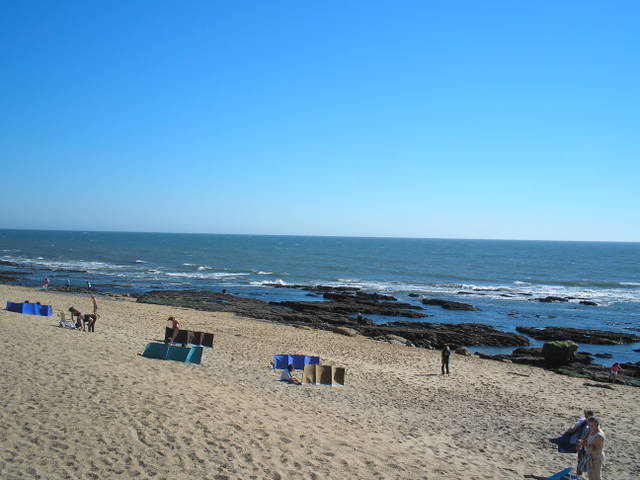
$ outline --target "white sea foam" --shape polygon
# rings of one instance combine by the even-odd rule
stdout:
[[[338,279],[338,282],[312,282],[312,284],[319,283],[334,286],[351,286],[382,293],[394,294],[403,293],[415,293],[427,296],[441,295],[446,296],[462,296],[458,292],[468,292],[470,297],[474,294],[487,298],[505,301],[522,301],[549,296],[572,297],[571,302],[576,303],[582,300],[591,300],[603,306],[618,302],[640,303],[640,293],[635,289],[610,288],[610,289],[555,285],[521,285],[517,288],[509,285],[486,285],[447,283],[433,283],[411,284],[400,282],[363,281],[354,279]]]
[[[271,285],[276,284],[283,286],[285,286],[294,285],[284,281],[281,279],[276,279],[274,280],[252,281],[249,282],[249,285],[256,286],[267,286]]]
[[[136,264],[141,264],[146,263],[145,261],[138,259],[136,260],[135,261]]]
[[[213,267],[205,265],[200,265],[202,266],[198,266],[197,269],[199,271],[205,271],[220,270],[220,269]],[[221,269],[224,270],[228,270],[226,269]]]
[[[17,256],[3,256],[1,260],[9,261],[30,266],[34,266],[45,267],[53,269],[66,269],[85,270],[91,273],[106,273],[105,271],[130,269],[132,267],[125,265],[112,264],[106,262],[77,260],[75,261],[64,261],[46,260],[42,257],[33,258]]]
[[[250,275],[248,273],[234,272],[218,272],[204,273],[172,272],[164,272],[163,275],[171,277],[187,278],[198,279],[220,279],[246,276]]]

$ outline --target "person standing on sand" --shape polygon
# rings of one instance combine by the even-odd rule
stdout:
[[[175,339],[177,336],[181,327],[181,325],[179,321],[174,316],[170,316],[167,321],[169,328],[173,329],[173,333],[171,337],[171,338],[165,340],[165,343],[174,343]]]
[[[441,352],[441,357],[442,363],[441,367],[442,371],[442,375],[445,375],[445,370],[447,375],[449,375],[450,374],[449,369],[449,359],[451,354],[451,350],[450,350],[448,345],[444,345],[444,347]]]
[[[47,291],[49,286],[50,282],[47,276],[44,281],[41,289],[45,291]]]
[[[600,427],[600,420],[595,416],[587,419],[587,422],[589,429],[588,433],[584,439],[580,441],[581,446],[584,447],[588,456],[587,465],[588,480],[601,480],[601,471],[605,460],[604,449],[606,436]]]
[[[97,315],[98,309],[98,307],[96,299],[94,295],[92,295],[90,296],[92,301],[93,307],[93,311],[94,315]]]

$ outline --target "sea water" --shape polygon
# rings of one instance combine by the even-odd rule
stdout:
[[[425,306],[426,322],[484,323],[506,331],[515,331],[516,326],[558,326],[599,329],[640,334],[640,243],[521,241],[235,235],[0,230],[0,260],[17,263],[20,267],[0,266],[0,270],[28,272],[21,279],[21,284],[38,286],[47,276],[53,285],[85,285],[88,280],[99,291],[138,292],[154,289],[203,289],[215,291],[225,289],[232,294],[266,300],[314,300],[301,290],[273,287],[269,285],[347,285],[396,296],[399,300],[419,304],[419,299],[408,295],[415,294],[470,303],[481,310],[474,312],[447,311],[435,306]],[[640,361],[639,344],[622,346],[581,346],[582,350],[614,354],[614,359],[602,361]],[[549,295],[573,298],[567,303],[541,303],[534,300]],[[596,302],[598,306],[581,305],[581,299]],[[378,323],[394,319],[373,317]]]

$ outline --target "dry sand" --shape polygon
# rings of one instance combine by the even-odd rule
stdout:
[[[439,376],[439,353],[334,334],[279,325],[222,314],[135,303],[127,300],[99,298],[101,317],[93,334],[58,328],[56,317],[35,317],[0,310],[2,366],[0,377],[0,479],[377,479],[502,479],[543,478],[574,463],[574,455],[558,454],[546,438],[560,433],[575,420],[583,407],[591,407],[602,417],[608,440],[604,479],[640,479],[640,388],[616,386],[614,390],[586,387],[584,381],[529,367],[452,355],[452,377]],[[147,342],[162,338],[168,316],[177,315],[184,328],[215,332],[215,350],[205,350],[202,366],[140,357]],[[319,354],[323,362],[347,367],[346,387],[298,386],[282,384],[268,366],[273,353]],[[88,296],[43,292],[20,287],[0,286],[0,301],[37,301],[54,306],[56,313],[72,305],[87,313],[92,308]]]

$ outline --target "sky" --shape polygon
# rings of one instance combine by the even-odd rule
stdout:
[[[7,0],[0,7],[0,171],[4,180],[0,193],[0,228],[413,237],[640,241],[640,1],[385,1],[381,0],[269,1],[49,1]]]

